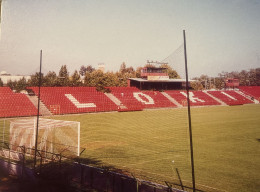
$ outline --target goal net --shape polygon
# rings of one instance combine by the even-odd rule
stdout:
[[[79,156],[80,152],[80,122],[72,121],[68,121],[48,119],[40,118],[38,125],[38,140],[37,149],[44,152],[49,153],[61,154],[65,156]],[[26,148],[34,149],[35,147],[36,134],[37,124],[37,118],[31,118],[27,119],[16,119],[10,121],[10,143],[13,151],[19,146],[23,146]]]

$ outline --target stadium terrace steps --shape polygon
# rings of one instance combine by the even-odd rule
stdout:
[[[140,92],[137,88],[134,89],[130,87],[128,90],[127,87],[113,87],[108,89],[112,90],[111,91],[111,94],[118,99],[121,103],[122,104],[127,108],[125,109],[121,108],[120,107],[118,111],[139,111],[144,109],[144,105],[140,102],[135,99],[133,95],[134,91],[138,90]]]
[[[204,93],[211,97],[215,100],[219,102],[220,103],[222,104],[220,105],[227,105],[227,104],[223,102],[223,101],[212,95],[207,92],[209,91],[203,91]]]
[[[183,106],[179,103],[173,98],[168,94],[166,92],[162,92],[163,95],[167,98],[178,107],[182,107]]]
[[[40,114],[44,116],[51,116],[52,114],[48,109],[42,102],[41,100],[40,102]],[[38,108],[38,97],[36,96],[31,96],[27,95],[27,96],[36,108]]]
[[[117,105],[110,100],[104,93],[96,91],[96,87],[41,87],[41,100],[53,114],[62,114],[79,113],[94,112],[117,111],[118,109]],[[38,91],[37,87],[29,87],[27,88],[33,90],[36,95],[38,95]]]
[[[162,108],[177,107],[177,105],[176,104],[172,102],[160,92],[158,91],[142,91],[135,93],[134,92],[134,97],[138,100],[144,104],[145,108]]]
[[[15,93],[8,87],[0,87],[0,117],[9,117],[28,116],[33,116],[37,115],[37,110],[35,107],[27,97],[25,94],[21,93]]]
[[[259,102],[258,100],[251,96],[246,94],[241,91],[235,90],[235,92],[250,100],[254,102],[256,104],[260,103]]]
[[[121,101],[112,94],[110,93],[105,93],[106,96],[111,100],[121,109],[127,109],[127,107],[122,104]]]
[[[239,87],[240,91],[241,91],[247,95],[251,96],[249,97],[255,97],[253,98],[259,101],[260,101],[260,86],[241,86]]]
[[[219,99],[228,105],[240,105],[252,103],[254,102],[245,97],[239,94],[232,90],[226,90],[224,91],[208,91],[208,93]]]
[[[134,87],[108,87],[113,95],[115,97],[125,106],[130,110],[133,110],[133,106],[134,108],[138,108],[141,110],[147,108],[147,109],[152,108],[162,108],[177,107],[175,106],[177,105],[172,102],[160,92],[156,91],[141,91],[138,89]]]
[[[187,98],[185,90],[169,90],[164,92],[152,91],[142,91],[134,87],[108,87],[111,91],[111,93],[98,92],[95,87],[41,87],[41,102],[40,111],[41,115],[81,113],[92,112],[121,111],[136,111],[146,109],[158,108],[181,107],[187,105]],[[255,103],[251,99],[253,93],[256,99],[260,92],[260,86],[256,86],[252,88],[242,88],[241,91],[228,90],[218,91],[190,91],[190,100],[191,106],[229,105],[237,105]],[[38,87],[28,87],[27,89],[33,91],[36,96],[30,96],[20,93],[15,93],[8,87],[0,87],[0,117],[37,116],[38,97]],[[243,90],[249,90],[250,94],[248,94]]]
[[[192,106],[201,106],[216,105],[220,105],[220,103],[205,93],[201,91],[191,91],[189,92],[190,104]],[[182,90],[184,91],[164,91],[173,98],[179,103],[184,106],[187,106],[187,95],[186,91]]]

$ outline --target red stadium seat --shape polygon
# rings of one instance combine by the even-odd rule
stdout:
[[[191,91],[189,92],[190,104],[192,106],[200,106],[215,105],[219,105],[221,104],[214,99],[202,91]],[[188,105],[187,104],[187,96],[186,91],[182,90],[184,91],[164,91],[173,98],[179,103],[184,106]]]
[[[252,97],[253,98],[258,100],[259,102],[260,100],[260,86],[240,86],[239,89],[244,93]]]
[[[167,99],[164,95],[157,91],[141,91],[138,89],[134,87],[109,87],[109,90],[110,88],[112,94],[120,100],[122,104],[123,105],[129,110],[140,110],[144,108],[160,108],[171,107],[175,107],[177,106]],[[125,108],[124,111],[126,110]]]
[[[229,91],[208,91],[208,93],[221,100],[228,105],[239,105],[252,103],[254,102],[245,97],[239,94],[232,90],[227,90]]]
[[[53,114],[60,114],[79,113],[94,112],[117,111],[117,107],[104,93],[96,91],[96,87],[41,87],[41,100]],[[38,94],[38,87],[27,87],[34,91],[37,96]]]
[[[9,117],[28,116],[33,116],[37,115],[37,110],[35,107],[26,95],[21,93],[15,93],[8,87],[0,87],[0,117]]]

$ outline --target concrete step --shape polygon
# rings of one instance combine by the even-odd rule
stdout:
[[[165,92],[160,92],[173,103],[176,105],[178,106],[176,107],[184,107],[179,103],[173,98],[168,94]]]
[[[52,114],[48,109],[42,102],[41,100],[40,102],[40,114],[44,116],[52,116]],[[27,96],[36,108],[38,108],[38,97],[36,96],[31,96],[27,95]]]
[[[203,91],[204,93],[211,97],[215,100],[219,102],[220,103],[222,104],[220,105],[228,105],[221,100],[212,95],[206,91]]]
[[[259,101],[255,99],[255,98],[245,94],[246,93],[244,93],[240,91],[238,91],[236,90],[235,92],[248,99],[252,101],[256,104],[259,104]]]
[[[111,93],[105,93],[105,95],[119,107],[121,108],[119,109],[127,109],[127,107],[122,104],[120,100]]]

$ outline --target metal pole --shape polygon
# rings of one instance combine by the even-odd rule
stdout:
[[[42,60],[42,49],[40,52],[40,72],[39,77],[38,92],[38,105],[37,120],[36,132],[35,141],[35,149],[34,164],[34,169],[36,166],[36,158],[37,152],[38,136],[38,132],[39,122],[40,106],[40,96],[41,80],[41,76]]]
[[[4,118],[3,131],[3,144],[2,144],[4,147],[5,137],[5,120]]]
[[[191,117],[190,107],[189,90],[188,73],[187,60],[186,43],[185,29],[184,31],[183,29],[184,44],[184,48],[185,64],[186,81],[187,100],[188,108],[188,112],[189,128],[190,144],[191,160],[192,176],[193,192],[195,192],[195,178],[194,165],[193,148],[192,134]]]
[[[79,158],[80,154],[80,122],[78,122],[78,150],[77,155]]]

